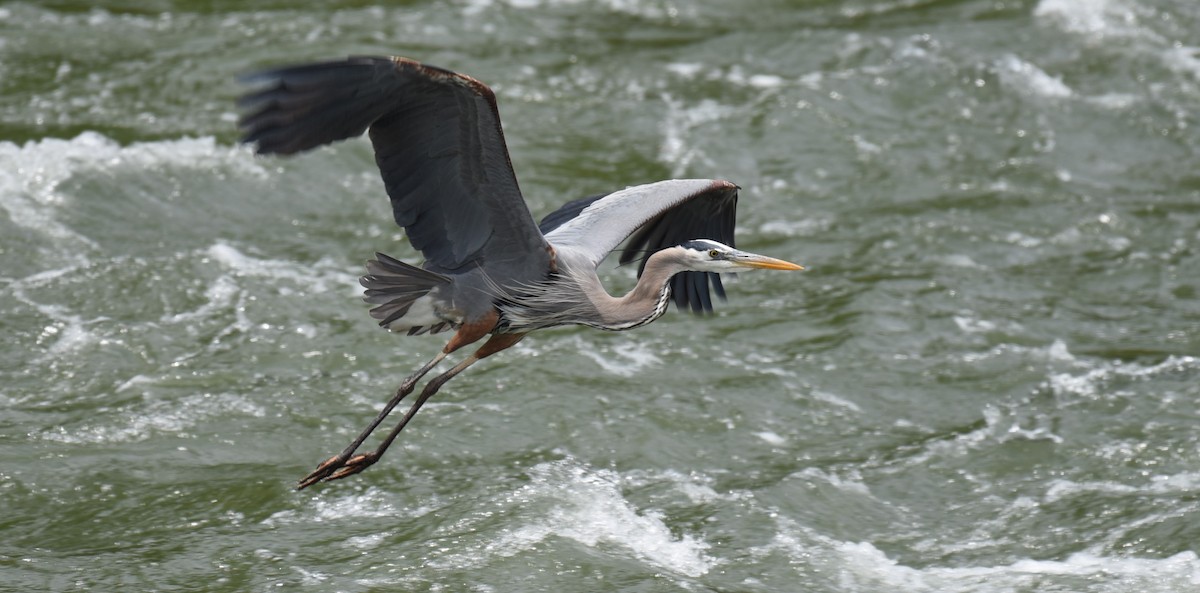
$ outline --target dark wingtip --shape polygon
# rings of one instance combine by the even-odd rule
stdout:
[[[237,123],[241,135],[240,143],[255,146],[255,153],[289,155],[362,134],[383,109],[377,98],[390,90],[380,77],[379,68],[391,68],[390,59],[380,57],[353,57],[348,59],[281,66],[246,73],[235,76],[237,82],[250,88],[236,100],[236,107],[243,112]]]

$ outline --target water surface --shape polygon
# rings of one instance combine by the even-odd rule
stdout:
[[[1200,588],[1200,139],[1200,9],[1190,0],[1014,0],[795,2],[491,0],[375,6],[353,0],[299,8],[283,2],[129,2],[0,4],[0,404],[0,582],[17,591],[449,591],[1178,592]],[[292,159],[258,158],[236,143],[235,76],[267,65],[364,53],[405,55],[474,75],[495,88],[521,185],[538,217],[570,198],[668,177],[720,177],[742,185],[738,246],[807,264],[806,273],[742,273],[711,318],[671,312],[646,329],[614,334],[579,328],[546,331],[468,371],[432,400],[381,464],[356,478],[296,493],[294,481],[349,442],[406,374],[441,348],[441,339],[395,337],[377,329],[358,298],[362,262],[376,250],[417,261],[390,217],[368,143],[355,140]],[[614,293],[633,285],[632,269],[604,268]]]

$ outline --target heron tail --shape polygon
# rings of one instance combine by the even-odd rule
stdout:
[[[451,282],[450,278],[403,262],[381,253],[376,252],[376,258],[367,262],[367,274],[360,278],[360,283],[365,289],[363,300],[376,306],[369,311],[370,315],[379,321],[380,326],[387,327],[407,314],[415,302],[429,293],[433,289]]]

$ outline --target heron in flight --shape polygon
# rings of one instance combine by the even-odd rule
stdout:
[[[801,270],[799,265],[733,248],[737,185],[721,180],[694,179],[661,181],[568,202],[536,224],[521,194],[507,151],[493,91],[474,78],[401,57],[353,57],[343,60],[284,67],[247,75],[242,81],[255,87],[240,99],[242,141],[254,145],[259,154],[290,155],[368,132],[396,221],[425,260],[419,268],[377,252],[360,281],[372,315],[383,328],[412,335],[453,330],[453,335],[438,354],[405,379],[380,413],[343,452],[328,459],[298,483],[298,488],[355,474],[376,463],[418,410],[443,384],[478,361],[514,345],[532,330],[575,324],[613,331],[637,328],[660,318],[670,302],[699,314],[712,310],[712,295],[725,298],[718,273],[752,269]],[[374,451],[356,454],[361,445],[427,373],[451,354],[490,335],[480,348],[428,382],[400,421]],[[640,260],[637,284],[624,296],[610,296],[599,280],[596,267],[627,238],[620,263]]]

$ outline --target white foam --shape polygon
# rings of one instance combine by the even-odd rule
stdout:
[[[172,314],[165,317],[161,321],[168,323],[185,323],[210,318],[215,312],[227,309],[234,306],[235,299],[238,295],[238,287],[230,276],[220,276],[212,281],[205,289],[206,302],[194,310]],[[239,320],[239,328],[246,330],[249,326],[249,320],[244,317],[244,312],[239,307],[237,311],[243,315]]]
[[[1034,9],[1033,15],[1037,20],[1060,28],[1065,31],[1095,40],[1135,37],[1158,38],[1153,32],[1139,26],[1136,10],[1137,6],[1124,0],[1041,0]]]
[[[90,266],[89,255],[99,249],[95,241],[59,221],[60,212],[70,208],[78,197],[63,191],[63,184],[79,174],[111,175],[121,170],[152,171],[163,167],[231,171],[251,176],[265,176],[265,171],[251,159],[245,149],[218,146],[212,137],[134,143],[124,146],[96,132],[84,132],[71,139],[47,138],[22,144],[0,141],[0,205],[12,222],[47,239],[36,244],[51,259],[75,262],[72,266],[42,271],[10,283],[13,295],[55,322],[46,326],[41,340],[51,342],[43,357],[54,358],[106,340],[88,329],[88,325],[99,320],[87,318],[63,305],[43,303],[29,294],[30,289],[38,288]],[[222,290],[220,285],[209,290]]]
[[[788,237],[798,237],[811,236],[819,232],[826,231],[832,226],[832,221],[828,218],[806,218],[798,220],[791,220],[777,219],[768,221],[759,226],[758,231],[763,234],[770,234]]]
[[[1143,593],[1174,593],[1193,590],[1200,582],[1200,559],[1193,551],[1185,551],[1166,558],[1144,558],[1080,551],[1061,559],[1019,559],[1009,564],[911,567],[896,561],[869,541],[840,541],[778,515],[776,535],[771,543],[751,551],[757,556],[777,550],[787,554],[801,575],[822,575],[833,583],[836,590],[852,593],[883,591],[903,591],[907,593],[1010,593],[1014,591],[1060,590],[1065,591],[1085,590],[1098,593],[1124,593],[1128,591]]]
[[[786,444],[787,439],[771,431],[761,431],[753,433],[753,434],[765,442],[773,446],[780,446]]]
[[[1043,239],[1034,237],[1015,231],[1006,235],[1005,239],[1007,242],[1015,244],[1021,247],[1031,248],[1039,246],[1044,242]]]
[[[1049,376],[1047,384],[1055,395],[1069,398],[1080,397],[1095,397],[1102,394],[1105,385],[1116,378],[1137,379],[1168,373],[1183,371],[1195,371],[1200,368],[1200,360],[1195,357],[1172,355],[1159,364],[1147,366],[1137,363],[1107,363],[1097,368],[1092,368],[1081,374],[1065,373],[1056,373]]]
[[[880,468],[885,473],[901,472],[909,467],[927,464],[931,459],[942,458],[959,458],[975,450],[996,444],[1017,440],[1063,442],[1063,438],[1051,431],[1049,419],[1043,416],[1030,417],[1019,405],[1009,404],[1001,406],[988,404],[981,409],[984,425],[968,432],[956,434],[951,439],[940,439],[925,443],[920,451],[902,458],[897,465]]]
[[[275,293],[285,297],[302,296],[327,292],[333,290],[345,291],[348,295],[357,294],[358,284],[355,277],[331,259],[323,258],[314,263],[304,263],[286,260],[254,257],[246,254],[230,244],[220,241],[194,255],[203,263],[213,264],[226,270],[210,281],[204,291],[205,301],[194,309],[164,314],[159,323],[184,326],[184,331],[191,333],[197,332],[197,322],[233,316],[233,320],[210,341],[210,349],[219,347],[220,339],[233,333],[250,331],[255,328],[271,329],[270,325],[255,322],[248,313],[248,303],[257,298],[252,291],[245,288],[247,278],[266,278]],[[310,339],[319,337],[319,331],[311,324],[299,323],[290,331]]]
[[[1143,99],[1137,95],[1129,93],[1106,93],[1086,98],[1086,101],[1091,104],[1105,109],[1120,110],[1126,109],[1140,102]],[[1071,180],[1069,172],[1058,175],[1059,179],[1065,182],[1069,182]]]
[[[57,186],[69,177],[73,170],[71,160],[73,152],[86,151],[98,135],[80,135],[74,142],[55,139],[48,139],[19,146],[9,142],[0,142],[0,206],[7,211],[10,219],[16,225],[45,234],[58,244],[63,244],[76,250],[86,250],[96,247],[96,243],[57,221],[54,216],[55,209],[63,204],[63,197],[56,192]]]
[[[1050,360],[1054,360],[1068,362],[1074,362],[1078,360],[1070,352],[1065,343],[1060,339],[1055,339],[1050,346],[1046,349],[1046,353]]]
[[[87,321],[81,315],[71,312],[66,306],[43,303],[30,296],[27,291],[50,283],[65,275],[73,273],[88,264],[82,263],[72,266],[40,272],[11,282],[8,287],[10,292],[14,297],[53,321],[44,327],[38,343],[54,340],[44,353],[36,360],[41,361],[58,357],[99,341],[101,338],[86,328]]]
[[[669,63],[664,67],[671,73],[687,78],[693,78],[705,68],[705,65],[701,63],[692,63]]]
[[[810,480],[820,480],[848,493],[864,496],[872,496],[870,490],[856,470],[850,470],[850,474],[846,477],[815,467],[808,467],[795,474]]]
[[[987,267],[975,261],[969,256],[965,254],[949,254],[941,256],[937,256],[932,259],[946,266],[973,269],[987,269]]]
[[[1032,347],[1006,343],[999,344],[983,352],[964,352],[958,356],[962,362],[973,365],[989,359],[1013,356],[1021,356],[1034,361],[1069,362],[1081,367],[1086,366],[1077,361],[1060,339],[1056,339],[1050,345],[1042,347]],[[1022,332],[1022,325],[1010,321],[997,325],[1001,331],[1012,332]],[[966,317],[968,325],[973,317]]]
[[[374,487],[370,487],[361,493],[345,494],[334,497],[326,497],[315,493],[301,508],[278,511],[262,521],[263,526],[271,527],[345,521],[360,521],[364,519],[403,518],[418,518],[432,511],[437,502],[433,501],[416,508],[400,508],[393,503],[393,494]],[[347,539],[346,544],[354,547],[365,548],[378,543],[377,537],[366,536]]]
[[[780,87],[784,85],[784,79],[778,75],[768,74],[753,74],[746,79],[749,86],[762,89],[768,89]]]
[[[856,413],[861,413],[862,409],[859,405],[838,395],[828,391],[816,389],[809,392],[809,396],[814,399],[846,409]]]
[[[825,75],[822,71],[815,71],[803,75],[798,78],[798,82],[805,87],[812,90],[820,90],[822,81],[824,81]]]
[[[1035,18],[1044,19],[1055,23],[1065,30],[1078,33],[1101,34],[1109,27],[1108,18],[1109,7],[1113,4],[1112,0],[1041,0],[1034,9],[1033,14]]]
[[[60,357],[69,353],[78,351],[87,346],[100,341],[100,337],[86,328],[86,322],[81,315],[70,313],[66,307],[25,301],[34,306],[42,314],[54,320],[58,323],[47,325],[43,330],[43,335],[56,337],[54,341],[41,357],[36,360],[39,362]]]
[[[1033,95],[1050,98],[1064,98],[1071,97],[1074,93],[1059,77],[1050,75],[1035,65],[1010,54],[1000,59],[997,65],[998,76],[1002,82],[1019,90]]]
[[[1163,51],[1162,57],[1165,64],[1174,71],[1188,74],[1200,80],[1200,47],[1178,45],[1174,47],[1169,48]]]
[[[508,557],[543,545],[553,537],[569,539],[589,547],[606,549],[619,554],[626,554],[660,570],[691,577],[704,575],[716,562],[705,554],[708,544],[690,535],[675,537],[660,514],[651,509],[639,509],[622,494],[622,478],[615,472],[590,468],[571,458],[539,464],[529,470],[530,483],[514,491],[505,493],[489,504],[483,504],[487,518],[502,513],[517,514],[522,526],[504,531],[484,542],[438,551],[425,561],[431,567],[461,569],[482,566],[494,557]],[[463,519],[453,526],[454,532],[475,531],[474,523],[484,519],[480,517]]]
[[[604,342],[597,351],[595,343],[584,343],[583,339],[578,336],[572,336],[577,351],[592,360],[606,371],[613,374],[624,377],[631,377],[650,367],[661,364],[661,360],[654,352],[650,345],[634,340],[623,340],[609,346]]]
[[[867,140],[858,134],[853,134],[851,139],[860,158],[870,157],[879,154],[883,152],[883,147]]]
[[[286,281],[315,292],[325,292],[334,287],[358,292],[358,284],[356,276],[342,269],[333,259],[323,258],[312,264],[284,260],[253,257],[244,253],[233,246],[223,241],[219,241],[207,249],[206,255],[229,269],[239,276],[257,276]]]
[[[360,550],[368,550],[376,548],[385,541],[389,534],[385,532],[381,532],[362,536],[352,536],[343,542],[345,546]]]
[[[78,426],[61,426],[44,431],[38,435],[43,440],[72,444],[94,444],[136,442],[146,440],[158,434],[186,435],[188,430],[209,419],[234,414],[262,417],[266,415],[265,409],[242,395],[203,393],[175,399],[154,401],[132,414],[122,408],[96,414],[89,423]],[[142,380],[121,386],[127,390],[137,385],[149,384],[153,381]]]
[[[469,16],[476,16],[495,9],[499,4],[520,10],[540,10],[550,7],[573,6],[597,6],[608,11],[651,19],[677,18],[694,15],[695,9],[686,5],[640,0],[603,0],[591,2],[587,0],[466,0],[464,13]]]
[[[608,544],[627,549],[636,556],[662,568],[688,576],[698,576],[707,572],[714,562],[705,555],[707,544],[688,535],[676,539],[660,515],[650,510],[639,511],[621,493],[619,476],[614,472],[588,468],[571,459],[558,462],[540,464],[531,470],[531,488],[537,496],[557,501],[553,509],[545,516],[543,524],[550,532],[593,547]]]
[[[668,95],[663,95],[663,101],[667,107],[667,112],[663,122],[663,138],[659,151],[659,160],[670,167],[674,177],[683,177],[692,164],[709,164],[700,148],[691,144],[689,140],[693,130],[728,116],[733,111],[731,107],[719,104],[711,99],[704,99],[695,105],[685,107],[682,101],[676,100]]]
[[[665,470],[633,470],[622,475],[623,483],[630,487],[637,488],[643,488],[662,483],[669,484],[673,490],[687,498],[690,503],[697,504],[704,504],[716,501],[731,501],[740,500],[753,496],[747,491],[735,491],[724,493],[718,493],[713,487],[715,480],[711,477],[702,473],[694,471],[687,474],[671,469]]]
[[[953,320],[960,330],[966,333],[985,333],[995,331],[997,326],[994,322],[961,315],[954,315]]]
[[[1148,480],[1138,484],[1129,484],[1107,481],[1078,482],[1062,479],[1057,479],[1050,482],[1042,500],[1048,504],[1079,495],[1093,494],[1124,495],[1135,494],[1158,495],[1184,495],[1200,490],[1200,472],[1181,472],[1176,474],[1159,474],[1150,476]]]
[[[1200,585],[1200,560],[1194,552],[1183,552],[1167,558],[1137,558],[1102,556],[1089,553],[1075,553],[1062,560],[1044,560],[1022,559],[1007,565],[968,567],[936,567],[914,568],[899,564],[868,542],[841,543],[836,549],[844,563],[841,583],[847,590],[856,591],[885,589],[912,592],[939,592],[944,591],[994,593],[1022,590],[1041,590],[1055,577],[1073,577],[1093,583],[1089,591],[1117,592],[1134,591],[1145,593],[1184,591],[1185,587]],[[1064,582],[1081,584],[1072,579]]]
[[[92,240],[59,222],[56,217],[58,208],[69,207],[73,198],[60,192],[58,186],[80,172],[101,171],[107,173],[123,167],[146,170],[164,165],[195,169],[233,169],[250,175],[265,176],[265,172],[248,155],[245,149],[218,146],[212,137],[134,143],[123,146],[99,133],[86,131],[71,139],[46,138],[21,144],[0,141],[0,208],[5,209],[15,224],[38,232],[50,238],[52,243],[64,251],[70,250],[75,261],[80,258],[79,251],[88,251],[98,245]]]

